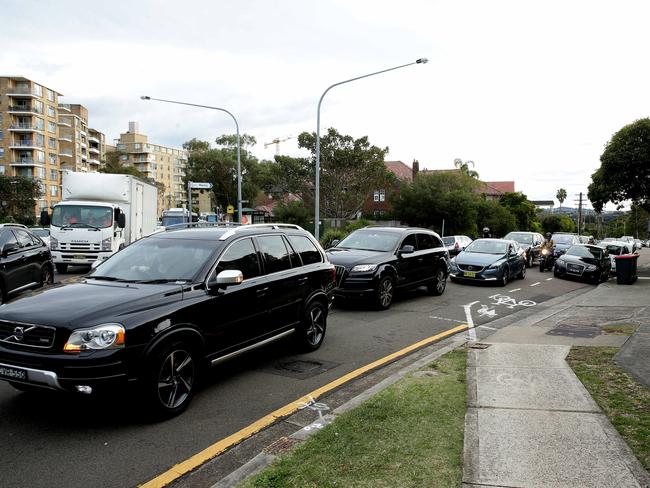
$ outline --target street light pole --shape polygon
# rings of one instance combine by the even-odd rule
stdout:
[[[333,88],[340,85],[372,76],[395,70],[416,64],[427,64],[428,58],[419,58],[416,61],[360,76],[332,84],[323,92],[319,100],[317,110],[316,152],[315,175],[315,216],[314,221],[315,228],[314,236],[319,241],[320,207],[320,133],[320,114],[321,106],[324,96]]]
[[[237,198],[238,218],[238,222],[242,223],[242,206],[241,183],[241,170],[240,147],[240,134],[238,121],[234,115],[229,111],[223,108],[204,105],[184,102],[162,99],[155,98],[148,96],[141,96],[141,100],[150,100],[196,107],[221,111],[226,113],[232,117],[236,127],[237,164]],[[191,195],[189,195],[190,199],[191,202]],[[190,216],[191,214],[191,207],[190,209]]]

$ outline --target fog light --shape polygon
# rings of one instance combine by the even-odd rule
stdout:
[[[84,394],[88,395],[92,393],[92,387],[87,385],[76,385],[75,387],[78,393]]]

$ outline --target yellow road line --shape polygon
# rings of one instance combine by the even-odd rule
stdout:
[[[235,433],[215,443],[156,477],[140,486],[142,488],[161,488],[223,452],[227,449],[253,435],[276,421],[297,411],[299,407],[344,384],[351,380],[360,376],[369,371],[405,355],[415,350],[447,337],[468,328],[468,324],[463,324],[420,341],[351,372],[274,411]]]

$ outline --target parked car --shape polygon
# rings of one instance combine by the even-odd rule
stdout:
[[[48,248],[50,247],[50,229],[46,227],[31,227],[30,226],[29,231],[41,238]]]
[[[555,244],[555,250],[554,254],[556,259],[567,251],[571,246],[580,244],[579,237],[575,234],[560,233],[556,233],[552,235],[552,239]]]
[[[448,252],[450,256],[455,256],[465,248],[468,244],[472,242],[472,239],[467,236],[461,235],[454,235],[452,236],[446,236],[442,237],[442,241]]]
[[[580,235],[579,238],[581,244],[595,244],[595,240],[594,240],[593,236],[587,235]]]
[[[610,272],[611,264],[610,258],[607,251],[601,247],[593,245],[573,245],[565,253],[556,260],[554,267],[554,275],[559,278],[572,277],[589,280],[587,281],[597,284],[608,280]]]
[[[397,291],[425,286],[431,295],[440,295],[444,292],[449,269],[449,260],[448,253],[440,238],[436,233],[426,229],[416,228],[366,227],[353,232],[333,247],[327,250],[327,257],[337,268],[337,285],[335,296],[342,298],[362,298],[372,300],[379,309],[389,308]]]
[[[502,239],[476,239],[464,251],[451,260],[451,269],[450,276],[452,281],[473,281],[496,282],[504,286],[514,277],[524,279],[526,274],[526,260],[524,250],[514,241]]]
[[[528,268],[532,267],[534,260],[539,258],[541,250],[541,245],[545,239],[540,233],[534,232],[509,232],[504,238],[506,240],[512,240],[518,243],[521,248],[525,251],[526,265]]]
[[[265,224],[236,227],[189,224],[139,239],[101,263],[81,282],[48,289],[40,294],[0,307],[0,377],[20,389],[46,388],[90,394],[100,390],[135,385],[150,415],[158,417],[172,416],[184,410],[195,393],[199,371],[204,365],[214,365],[260,346],[291,336],[303,351],[318,350],[325,337],[327,317],[335,284],[335,268],[328,262],[323,250],[309,233],[294,225]]]
[[[633,246],[633,251],[636,251],[637,247],[635,238],[632,236],[622,236],[618,239],[621,241],[625,241],[631,243]]]
[[[633,246],[629,242],[625,241],[617,241],[613,240],[613,241],[602,242],[600,246],[606,250],[609,255],[611,264],[610,271],[611,273],[615,273],[616,269],[616,261],[615,256],[618,256],[626,254],[633,254]]]
[[[27,289],[40,287],[52,283],[54,270],[50,250],[40,238],[28,230],[26,226],[19,224],[0,224],[0,304],[5,303],[10,296]]]
[[[640,239],[636,239],[634,240],[635,244],[635,251],[639,251],[643,246],[643,244],[641,240]]]

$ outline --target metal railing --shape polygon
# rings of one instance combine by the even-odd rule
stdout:
[[[9,126],[10,130],[14,129],[15,130],[43,130],[43,128],[39,128],[35,125],[30,123],[19,123],[17,124],[13,124]]]
[[[31,105],[12,105],[14,106],[9,106],[9,111],[18,112],[29,112],[43,114],[42,109],[40,110],[36,108],[38,107]]]

